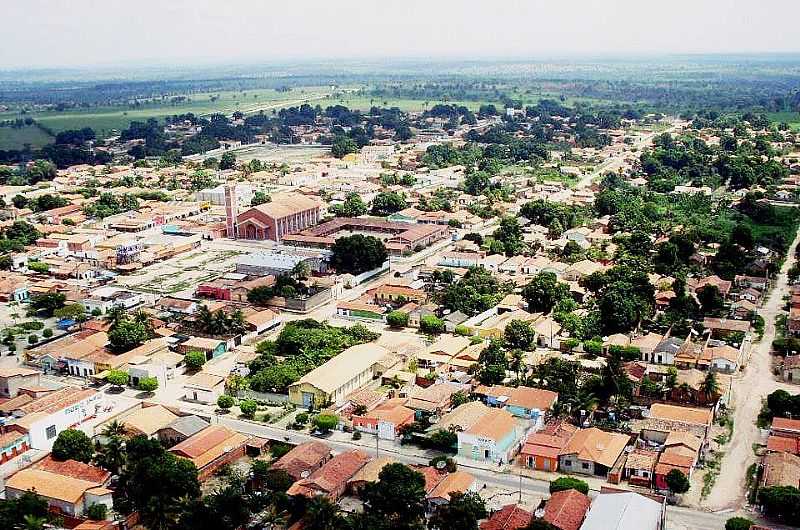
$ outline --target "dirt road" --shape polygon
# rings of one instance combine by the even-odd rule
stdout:
[[[783,312],[783,298],[788,292],[787,270],[795,263],[795,250],[800,240],[799,231],[788,251],[788,256],[776,280],[774,287],[759,313],[765,320],[765,332],[762,340],[753,346],[749,362],[743,372],[733,383],[731,403],[734,409],[734,431],[732,439],[721,462],[721,470],[714,487],[708,497],[702,504],[705,508],[716,511],[730,508],[739,509],[744,502],[746,476],[747,468],[757,460],[752,447],[759,439],[758,430],[755,424],[762,400],[770,393],[781,388],[797,393],[798,387],[775,381],[771,372],[770,346],[775,337],[775,317]]]

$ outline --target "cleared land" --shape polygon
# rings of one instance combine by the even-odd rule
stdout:
[[[21,128],[0,127],[0,150],[11,150],[24,148],[27,143],[33,148],[38,148],[52,141],[52,137],[37,127],[35,126],[26,126]]]
[[[792,129],[796,130],[800,130],[800,112],[778,112],[776,113],[768,113],[767,116],[774,122],[778,123],[785,122],[789,124]]]

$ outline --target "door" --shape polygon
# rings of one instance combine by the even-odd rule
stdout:
[[[303,391],[302,396],[303,407],[309,409],[313,407],[314,401],[314,393],[304,392]]]

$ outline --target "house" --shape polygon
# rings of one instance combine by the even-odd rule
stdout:
[[[718,346],[706,348],[705,354],[710,358],[710,368],[713,370],[728,373],[732,373],[738,370],[740,353],[739,349],[738,349],[725,344]]]
[[[410,398],[406,406],[415,410],[435,414],[439,414],[450,407],[450,400],[452,395],[461,390],[461,386],[453,383],[437,383],[425,388],[415,388],[410,395]]]
[[[111,473],[98,467],[73,460],[57,461],[48,456],[42,460],[13,474],[5,480],[5,498],[10,500],[20,497],[29,491],[34,490],[38,496],[47,502],[50,511],[72,517],[82,517],[87,508],[95,504],[105,505],[110,513],[112,506],[112,491],[107,487],[111,478]]]
[[[473,475],[462,471],[457,471],[452,473],[448,473],[433,489],[427,496],[428,503],[432,506],[439,506],[450,503],[452,493],[464,493],[477,491],[477,483]]]
[[[372,434],[377,434],[379,438],[386,440],[395,440],[400,434],[402,428],[414,422],[415,418],[415,410],[401,405],[407,400],[403,399],[391,399],[379,405],[372,410],[362,415],[352,415],[353,428],[360,431]]]
[[[245,455],[245,444],[250,437],[220,425],[212,425],[193,435],[169,449],[172,454],[190,461],[198,468],[198,479],[203,480],[209,477],[221,466]]]
[[[157,431],[156,435],[160,442],[166,447],[171,447],[183,441],[201,431],[210,425],[207,420],[195,415],[180,416],[168,424]]]
[[[783,360],[781,372],[784,381],[791,382],[800,381],[800,355],[787,355]]]
[[[707,438],[714,416],[713,410],[698,408],[678,406],[660,403],[654,403],[650,408],[649,415],[649,419],[658,421],[662,420],[669,423],[667,432],[675,430],[681,430],[687,432],[699,432],[704,434],[700,437],[703,441]]]
[[[503,506],[500,510],[492,513],[488,519],[480,524],[480,530],[520,530],[528,526],[533,518],[533,514],[525,510],[514,504]]]
[[[382,359],[391,354],[389,350],[375,343],[366,343],[350,347],[302,377],[299,381],[289,386],[289,401],[293,404],[306,408],[318,407],[327,403],[341,405],[347,395],[372,381],[376,376],[375,367]]]
[[[565,447],[559,452],[559,469],[564,472],[570,472],[588,475],[606,476],[623,453],[630,440],[628,436],[615,433],[609,433],[593,427],[591,428],[578,430],[571,438]]]
[[[269,309],[266,309],[249,314],[245,317],[245,321],[249,330],[257,335],[262,333],[279,325],[281,321],[280,313]]]
[[[764,456],[762,462],[763,469],[761,481],[761,487],[788,486],[796,488],[800,488],[800,456],[787,452],[771,452]]]
[[[705,317],[703,321],[703,327],[713,331],[715,336],[726,337],[736,332],[745,333],[749,331],[750,327],[750,322],[746,321],[730,319]]]
[[[686,341],[678,337],[669,337],[659,342],[659,343],[654,349],[651,355],[650,362],[658,364],[674,365],[676,356],[679,354]]]
[[[203,337],[190,337],[189,339],[181,343],[177,347],[177,351],[183,355],[191,351],[199,351],[205,354],[207,360],[223,355],[227,350],[227,341],[223,340]]]
[[[651,497],[632,492],[612,491],[602,491],[593,501],[590,507],[585,520],[579,530],[663,530],[665,526],[666,503],[665,498],[660,502]]]
[[[558,467],[559,455],[579,428],[563,421],[555,421],[546,425],[541,431],[530,434],[520,452],[520,457],[523,464],[529,468],[544,471],[556,471]]]
[[[541,389],[522,386],[518,387],[508,387],[497,385],[489,387],[481,385],[475,389],[474,393],[483,396],[486,403],[491,406],[506,408],[513,416],[529,419],[540,428],[544,425],[544,418],[558,399],[558,393]]]
[[[676,469],[682,473],[688,478],[691,478],[696,462],[696,452],[694,455],[675,447],[664,449],[658,456],[658,460],[654,468],[654,485],[657,490],[662,491],[669,491],[668,483],[666,478],[670,471]]]
[[[386,465],[397,462],[392,458],[383,456],[377,457],[369,461],[362,467],[358,470],[348,482],[347,486],[349,490],[356,494],[362,490],[366,484],[378,482],[380,473]]]
[[[783,451],[790,452],[794,454],[800,454],[800,420],[796,419],[780,418],[773,418],[767,443],[767,449],[770,451]]]
[[[12,398],[18,396],[22,387],[36,387],[40,386],[40,377],[41,373],[37,370],[21,367],[14,367],[10,368],[4,368],[0,369],[0,397]]]
[[[69,386],[50,393],[21,406],[14,411],[16,419],[10,424],[28,434],[31,448],[46,451],[51,450],[56,438],[60,432],[78,425],[96,416],[103,403],[103,394],[91,389],[77,390]]]
[[[270,470],[281,470],[286,472],[292,479],[296,481],[315,472],[331,459],[331,452],[330,447],[323,443],[318,441],[309,441],[296,446],[280,458],[271,466]]]
[[[533,518],[533,514],[514,504],[510,504],[491,514],[489,518],[480,524],[480,530],[520,530],[528,526]]]
[[[586,514],[590,507],[591,501],[588,496],[574,489],[555,492],[545,503],[543,519],[560,530],[579,530],[585,519]]]
[[[320,218],[320,205],[317,201],[299,193],[288,193],[284,194],[272,194],[270,202],[253,207],[236,216],[236,228],[237,234],[228,234],[228,237],[244,239],[281,241],[284,235],[297,233],[318,223]]]
[[[323,496],[334,502],[345,493],[348,481],[371,459],[369,455],[359,450],[352,450],[337,455],[329,460],[307,478],[302,478],[291,485],[286,493],[290,496],[302,495],[306,497]]]
[[[95,431],[102,432],[104,428],[113,422],[118,422],[122,424],[127,435],[132,436],[143,435],[149,438],[155,436],[157,432],[178,418],[177,415],[162,405],[153,405],[141,402],[140,406],[135,406],[118,415],[102,423]]]
[[[658,457],[658,453],[643,449],[635,449],[629,453],[625,464],[623,476],[628,479],[630,484],[649,488],[653,481],[654,471]]]
[[[189,378],[184,385],[184,400],[207,404],[212,404],[216,403],[220,395],[224,392],[225,378],[215,374],[201,371]]]
[[[458,443],[458,455],[478,461],[487,461],[503,463],[510,462],[517,447],[517,426],[514,417],[508,412],[504,410],[488,408],[478,421],[464,431],[457,433]]]

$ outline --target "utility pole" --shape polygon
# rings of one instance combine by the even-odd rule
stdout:
[[[377,423],[376,425],[376,458],[380,457],[379,456],[379,440],[380,440],[379,436],[379,432],[377,428]]]

